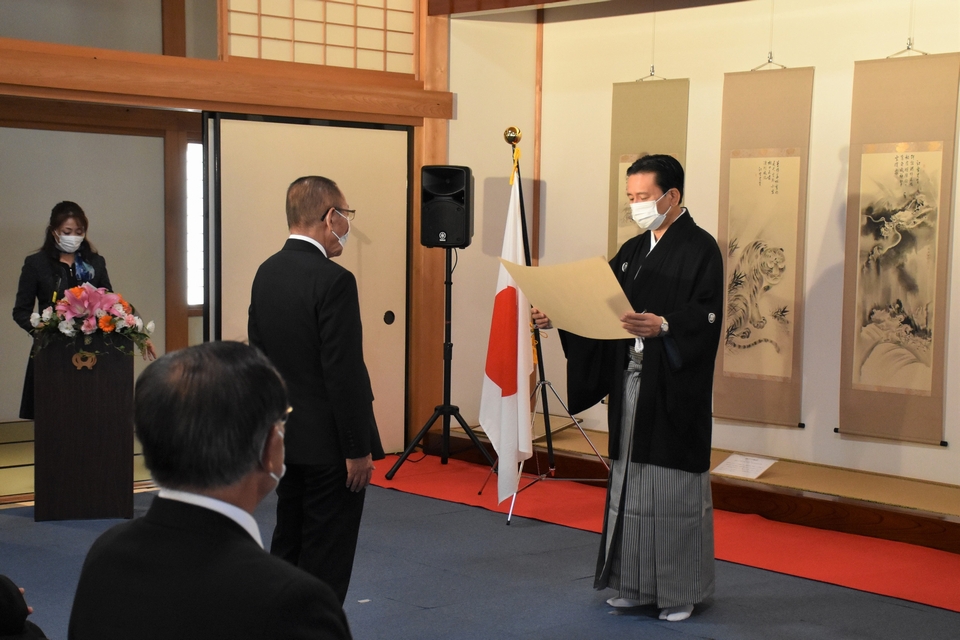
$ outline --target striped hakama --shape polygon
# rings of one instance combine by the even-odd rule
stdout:
[[[604,557],[602,566],[599,561],[595,587],[619,589],[619,597],[637,600],[642,604],[654,604],[661,609],[699,603],[714,593],[713,515],[709,472],[695,473],[630,461],[642,358],[632,354],[624,379],[624,396],[619,459],[612,462],[608,490],[608,505],[602,541]]]

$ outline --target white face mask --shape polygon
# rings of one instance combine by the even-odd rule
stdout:
[[[282,466],[281,473],[278,475],[272,472],[268,472],[272,479],[273,479],[279,484],[286,471],[286,465],[285,462]]]
[[[657,200],[652,201],[634,202],[630,204],[631,210],[631,216],[642,232],[649,230],[655,230],[659,228],[672,207],[672,205],[661,215],[657,209],[657,204],[667,193],[663,193]]]
[[[348,224],[348,229],[346,233],[342,236],[337,235],[336,232],[331,229],[331,231],[337,238],[339,243],[344,249],[347,242],[351,227],[351,224],[348,218],[339,212],[341,211],[335,209],[340,216],[347,220]]]
[[[285,462],[282,465],[281,471],[279,475],[269,471],[268,472],[271,478],[279,484],[282,478],[285,474],[287,468]],[[282,441],[285,437],[285,433],[281,429],[278,433]],[[266,449],[266,441],[263,448]],[[261,453],[261,458],[263,457],[263,453]]]
[[[56,234],[57,241],[56,245],[59,250],[64,253],[74,253],[79,249],[84,239],[84,235],[64,235]]]

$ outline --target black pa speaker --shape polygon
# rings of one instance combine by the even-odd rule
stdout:
[[[421,184],[421,244],[427,247],[464,248],[470,245],[474,231],[473,216],[473,181],[471,169],[465,166],[433,165],[422,167]]]

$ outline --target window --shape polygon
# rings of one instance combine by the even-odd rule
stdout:
[[[187,304],[191,306],[204,304],[204,197],[203,174],[203,145],[199,143],[189,143],[187,149]]]

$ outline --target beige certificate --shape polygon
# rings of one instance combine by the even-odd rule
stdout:
[[[532,305],[548,316],[554,326],[584,337],[599,339],[621,339],[634,337],[624,329],[620,320],[622,314],[634,311],[606,261],[599,256],[585,260],[552,266],[527,267],[501,259],[502,263]]]

